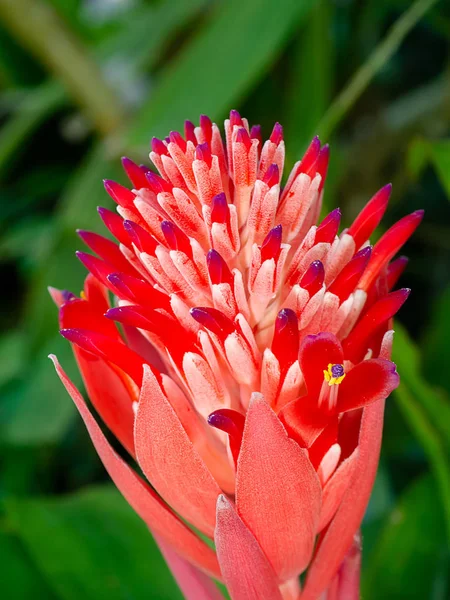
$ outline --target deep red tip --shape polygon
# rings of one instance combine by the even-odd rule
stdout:
[[[244,144],[247,150],[248,151],[249,151],[252,145],[251,139],[247,131],[244,127],[241,127],[237,132],[236,138],[236,142]]]
[[[198,160],[204,160],[207,165],[210,169],[212,162],[212,155],[211,150],[209,144],[207,142],[197,145],[195,153],[195,158]]]
[[[231,287],[233,289],[234,280],[231,272],[227,264],[220,254],[214,249],[210,249],[207,255],[207,265],[210,278],[212,284],[228,283]]]
[[[161,140],[159,138],[153,137],[151,141],[151,147],[153,152],[160,155],[168,155],[168,150],[166,144]]]
[[[190,310],[191,316],[199,323],[207,329],[218,336],[223,341],[229,334],[233,333],[236,329],[232,321],[228,318],[220,311],[216,309],[208,307],[195,307]]]
[[[279,169],[277,164],[271,164],[267,170],[263,178],[264,183],[266,183],[269,187],[270,188],[276,185],[280,182],[280,176]]]
[[[204,115],[200,115],[200,126],[203,132],[205,139],[208,143],[211,143],[212,135],[212,122],[208,116]]]
[[[259,142],[260,147],[262,143],[262,136],[261,125],[254,125],[251,127],[250,134],[250,138],[253,139],[257,139]]]
[[[213,197],[212,201],[211,216],[211,221],[214,223],[227,223],[229,220],[229,209],[225,193],[220,193]]]
[[[192,258],[192,250],[188,236],[178,227],[170,221],[165,220],[161,222],[161,229],[168,245],[170,249],[183,252],[188,256]]]
[[[372,250],[372,246],[367,246],[354,255],[354,256],[341,271],[329,288],[329,291],[339,297],[340,301],[342,302],[347,299],[356,287],[367,265],[371,255]]]
[[[184,124],[184,129],[185,137],[186,141],[191,141],[194,145],[194,146],[198,144],[197,139],[195,133],[195,125],[190,120],[186,120]]]
[[[270,136],[270,141],[273,143],[277,145],[283,140],[283,128],[280,123],[276,122],[274,126],[272,132]]]
[[[140,252],[144,252],[148,254],[154,255],[158,242],[142,227],[130,220],[125,220],[123,223],[123,227],[129,236],[131,241],[133,242]]]
[[[261,263],[267,260],[274,259],[276,263],[280,252],[282,239],[282,228],[281,224],[270,230],[263,242],[261,246]]]
[[[104,180],[103,182],[106,191],[115,202],[124,208],[130,209],[135,213],[134,199],[135,201],[135,194],[130,190],[118,183],[114,181],[110,180]]]
[[[335,208],[330,214],[326,216],[318,227],[316,231],[315,244],[322,242],[329,243],[333,242],[337,234],[339,227],[341,219],[341,212],[339,208]]]
[[[174,131],[170,132],[169,137],[170,143],[172,143],[178,146],[182,151],[182,152],[186,152],[187,146],[186,142],[183,138],[179,132]]]
[[[241,117],[238,111],[236,110],[231,110],[230,113],[230,122],[231,128],[232,130],[235,125],[241,127],[243,126],[243,122]]]
[[[152,171],[149,171],[145,174],[149,188],[156,194],[167,192],[172,192],[173,186],[167,181]]]
[[[355,246],[357,249],[368,240],[380,222],[386,210],[392,189],[392,184],[387,184],[375,194],[361,211],[349,229],[347,233],[353,237],[355,241]]]
[[[282,371],[286,371],[298,358],[299,346],[299,334],[298,321],[295,311],[285,308],[278,313],[275,323],[274,335],[272,343],[272,351],[278,360],[280,364]]]
[[[208,424],[222,431],[226,432],[229,436],[230,449],[236,466],[237,464],[245,423],[245,416],[231,409],[218,409],[209,415],[208,420]]]
[[[322,287],[324,281],[325,273],[323,263],[319,260],[317,260],[312,262],[301,278],[299,283],[300,287],[304,289],[308,292],[311,297],[317,293]]]

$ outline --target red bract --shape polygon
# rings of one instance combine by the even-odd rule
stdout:
[[[100,208],[101,219],[120,244],[84,230],[78,234],[97,256],[81,252],[77,255],[90,272],[80,299],[68,292],[50,291],[60,310],[61,334],[71,342],[91,401],[103,421],[139,465],[150,486],[112,450],[82,398],[54,358],[57,371],[78,408],[104,465],[121,492],[152,531],[187,598],[218,599],[220,595],[207,576],[225,581],[233,600],[317,600],[325,596],[338,600],[358,597],[360,550],[357,534],[373,485],[380,450],[384,402],[400,380],[390,357],[393,337],[392,318],[406,299],[409,290],[390,291],[407,263],[403,257],[389,263],[417,226],[423,214],[419,210],[392,226],[372,249],[367,241],[385,211],[391,186],[379,190],[350,227],[339,235],[341,213],[337,208],[319,222],[330,149],[315,138],[280,189],[284,157],[283,129],[277,123],[266,143],[261,143],[261,130],[233,111],[225,124],[225,144],[217,126],[203,115],[198,126],[186,120],[184,137],[174,131],[163,141],[153,137],[150,155],[160,175],[125,158],[122,163],[134,189],[106,180],[105,188],[118,205],[116,214]],[[183,523],[187,521],[215,543],[215,551]],[[301,592],[298,576],[306,571],[305,585]]]

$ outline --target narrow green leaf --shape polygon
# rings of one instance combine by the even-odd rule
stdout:
[[[450,379],[448,369],[448,346],[450,338],[450,286],[449,285],[440,296],[434,305],[431,314],[431,319],[426,336],[422,343],[423,348],[427,348],[423,356],[424,362],[424,370],[428,378],[434,383],[441,386],[450,396]]]
[[[449,199],[450,199],[450,139],[448,140],[436,141],[431,144],[431,156],[438,175]]]
[[[216,119],[224,115],[227,110],[242,99],[276,57],[292,31],[306,15],[315,0],[249,0],[245,2],[238,0],[220,3],[193,39],[163,72],[153,94],[137,115],[126,138],[128,145],[147,148],[150,135],[166,135],[169,130],[181,128],[185,118],[197,121],[200,113],[205,113]]]
[[[378,600],[382,598],[400,600],[445,600],[448,583],[448,555],[446,551],[445,530],[442,514],[436,494],[435,483],[430,476],[425,476],[413,483],[402,496],[379,535],[379,540],[367,561],[367,571],[364,571],[362,597],[366,600]]]
[[[112,600],[140,600],[144,598],[159,600],[181,600],[182,597],[147,528],[116,490],[108,486],[94,488],[60,499],[7,500],[6,507],[11,525],[22,540],[30,555],[60,600],[98,600],[103,597]]]
[[[326,0],[319,0],[314,5],[306,19],[295,45],[295,52],[292,58],[291,71],[287,97],[285,137],[288,154],[288,160],[291,164],[297,160],[317,132],[318,125],[325,112],[330,100],[333,87],[333,49],[331,33],[333,10],[332,4]]]
[[[445,517],[445,521],[449,542],[450,540],[450,471],[449,456],[439,435],[424,410],[405,383],[403,383],[394,393],[395,398],[404,418],[417,438],[428,458],[430,465],[435,477],[441,498],[441,509]]]

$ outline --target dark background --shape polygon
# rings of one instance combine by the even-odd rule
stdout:
[[[234,107],[269,134],[275,120],[284,124],[288,167],[300,156],[314,133],[331,143],[331,166],[326,191],[326,207],[341,206],[346,226],[376,190],[391,180],[395,187],[383,227],[416,208],[426,208],[425,220],[404,251],[411,260],[400,284],[413,290],[396,323],[395,360],[402,378],[401,387],[388,402],[383,450],[376,487],[364,525],[363,599],[448,599],[450,512],[449,446],[450,442],[450,290],[448,277],[450,261],[450,81],[449,77],[450,3],[433,0],[215,0],[158,1],[130,0],[0,0],[0,267],[1,271],[0,404],[0,562],[2,597],[10,599],[128,599],[181,597],[144,526],[112,488],[80,422],[46,355],[54,351],[78,384],[79,380],[68,345],[58,334],[56,311],[45,289],[48,285],[80,291],[84,272],[73,252],[82,245],[73,231],[78,227],[102,231],[96,205],[111,206],[102,186],[103,177],[126,181],[119,167],[122,154],[147,163],[151,135],[163,136],[204,112],[220,123]]]

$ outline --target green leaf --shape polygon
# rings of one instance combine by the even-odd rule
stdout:
[[[447,597],[445,591],[448,575],[448,554],[446,550],[445,529],[433,479],[429,476],[425,476],[413,483],[402,496],[379,535],[379,540],[371,554],[367,557],[367,569],[364,573],[362,587],[363,591],[362,596],[366,600],[378,600],[382,598],[400,600],[428,599],[435,600],[443,600]]]
[[[147,528],[116,490],[108,486],[94,488],[60,499],[7,500],[6,504],[7,514],[14,529],[21,539],[38,568],[45,576],[51,587],[61,600],[98,600],[103,597],[112,600],[140,600],[144,598],[159,600],[181,600],[182,597]]]
[[[0,563],[2,566],[2,594],[3,598],[22,600],[30,598],[39,598],[39,600],[56,600],[56,597],[50,589],[42,575],[27,555],[21,543],[14,536],[9,533],[2,531],[0,534]]]
[[[407,162],[408,170],[415,179],[420,175],[427,164],[431,162],[448,197],[450,200],[450,139],[436,141],[428,140],[421,138],[415,138],[408,149]]]
[[[313,0],[249,0],[245,2],[238,0],[220,3],[193,39],[163,72],[153,94],[137,115],[126,138],[128,144],[139,148],[148,146],[149,135],[163,136],[172,129],[180,129],[186,118],[197,121],[200,113],[205,113],[215,119],[224,115],[227,110],[243,98],[277,56],[293,30],[305,16],[313,4]]]
[[[450,139],[434,142],[431,145],[431,156],[438,175],[449,199],[450,199]]]
[[[428,328],[428,331],[423,342],[423,347],[427,349],[424,355],[424,370],[430,380],[444,389],[450,394],[450,379],[448,371],[448,344],[450,337],[450,314],[449,310],[450,302],[450,285],[447,288],[438,299],[431,312],[431,322]]]

